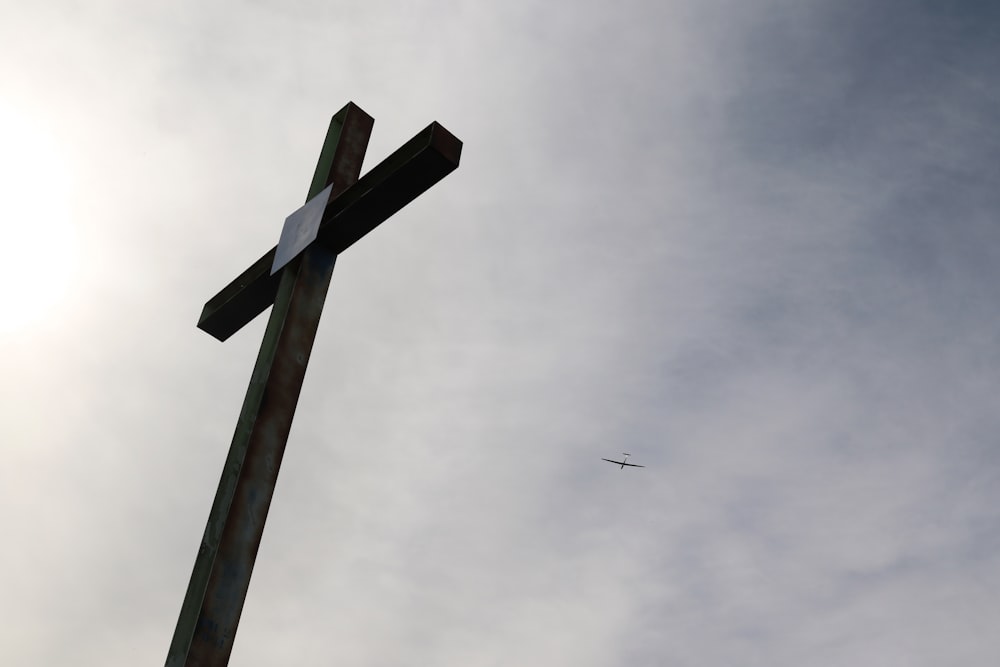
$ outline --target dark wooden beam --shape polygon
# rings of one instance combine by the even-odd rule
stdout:
[[[222,667],[228,663],[290,428],[337,256],[325,247],[313,243],[279,272],[278,290],[197,556],[167,657],[166,667]],[[351,102],[332,117],[307,201],[333,181],[332,198],[357,182],[374,120]]]
[[[463,143],[435,121],[371,170],[353,185],[329,202],[323,216],[317,242],[339,254],[458,167]],[[281,274],[269,275],[276,247],[272,249],[206,303],[198,323],[199,328],[221,341],[225,340],[272,304],[278,289]]]

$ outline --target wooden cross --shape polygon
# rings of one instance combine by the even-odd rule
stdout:
[[[341,252],[452,171],[459,165],[462,143],[435,121],[359,180],[361,168],[374,120],[351,102],[332,118],[304,208],[313,211],[315,239],[282,266],[285,233],[280,243],[206,303],[197,327],[224,341],[269,306],[273,306],[168,653],[166,666],[202,667],[227,665],[287,439],[336,258]]]

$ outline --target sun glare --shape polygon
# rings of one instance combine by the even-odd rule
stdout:
[[[26,329],[53,314],[57,305],[66,293],[75,268],[76,244],[70,212],[69,191],[69,171],[64,154],[49,133],[25,115],[17,113],[0,102],[0,227],[3,233],[3,252],[0,258],[0,294],[4,295],[0,308],[0,334]]]

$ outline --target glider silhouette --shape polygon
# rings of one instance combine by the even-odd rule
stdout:
[[[606,461],[611,463],[620,465],[620,469],[624,469],[625,466],[634,467],[638,467],[642,468],[646,466],[631,463],[627,463],[627,458],[631,455],[628,453],[623,453],[624,457],[622,461],[617,461],[605,458],[602,458],[603,461]]]

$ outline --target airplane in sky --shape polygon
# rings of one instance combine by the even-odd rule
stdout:
[[[625,466],[644,468],[646,466],[635,464],[627,463],[627,458],[631,455],[628,453],[623,453],[624,457],[622,461],[617,461],[609,459],[603,458],[601,459],[611,463],[620,465],[622,470],[623,470]]]

